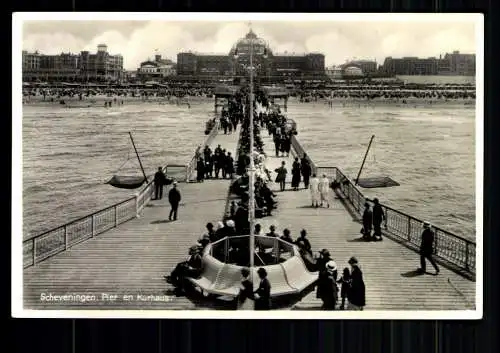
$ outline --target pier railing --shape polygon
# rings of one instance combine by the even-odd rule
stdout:
[[[451,268],[460,272],[470,277],[474,277],[476,272],[476,243],[465,238],[454,234],[438,227],[432,226],[435,233],[435,256],[443,263]],[[404,243],[413,249],[418,250],[420,246],[423,221],[405,213],[383,204],[381,204],[387,220],[383,223],[384,231],[388,236]],[[339,168],[335,167],[318,167],[309,159],[314,173],[318,174],[326,174],[332,181],[334,180],[341,184],[339,188],[345,200],[347,200],[355,213],[357,217],[361,217],[364,210],[364,205],[366,201],[372,202],[358,189],[350,179],[345,176]],[[292,136],[292,146],[296,155],[302,157],[305,151],[295,136]]]
[[[135,195],[130,198],[93,213],[47,231],[23,241],[23,267],[27,268],[68,249],[81,242],[94,237],[131,219],[136,218],[153,197],[154,189],[154,181],[152,180]],[[187,165],[183,165],[167,164],[163,169],[164,173],[180,182],[189,182],[192,172],[196,167],[196,154]],[[196,152],[200,152],[205,146],[210,144],[217,134],[219,126],[217,122],[202,145],[197,148]]]

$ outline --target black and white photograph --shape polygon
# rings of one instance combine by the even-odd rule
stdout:
[[[256,318],[307,319],[476,319],[482,318],[483,116],[483,16],[478,14],[447,14],[91,13],[17,13],[13,14],[12,277],[12,315],[18,317]]]

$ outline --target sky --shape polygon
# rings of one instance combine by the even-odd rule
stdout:
[[[476,35],[474,21],[424,21],[376,22],[367,20],[354,22],[338,21],[257,21],[251,23],[252,30],[261,38],[267,41],[273,53],[285,53],[322,52],[327,66],[343,64],[348,60],[359,59],[376,60],[380,65],[387,56],[398,57],[407,56],[430,57],[458,50],[464,53],[476,53]],[[58,54],[62,52],[78,53],[82,50],[96,51],[99,43],[107,44],[110,54],[121,54],[124,58],[124,69],[135,70],[144,61],[154,57],[156,51],[164,57],[175,61],[178,52],[191,50],[195,52],[228,54],[233,44],[249,31],[249,21],[168,21],[155,19],[150,21],[105,21],[101,20],[33,21],[24,21],[22,31],[23,49],[30,51],[38,50],[41,54]]]

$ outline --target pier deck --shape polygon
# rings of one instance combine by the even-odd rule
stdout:
[[[168,190],[166,187],[162,200],[153,200],[145,207],[140,218],[133,219],[92,239],[83,242],[62,253],[24,270],[24,308],[29,309],[146,309],[153,307],[159,309],[176,309],[195,310],[200,308],[197,303],[170,293],[163,277],[171,272],[177,263],[187,257],[188,248],[198,240],[205,230],[206,222],[218,222],[223,216],[227,193],[230,181],[218,179],[198,183],[178,184],[182,198],[178,212],[178,221],[168,222],[170,207],[168,201]],[[74,294],[87,294],[96,296],[96,301],[83,303],[67,302],[44,302],[40,300],[41,293],[57,295]],[[239,135],[239,130],[235,133],[226,135],[218,134],[211,144],[212,149],[219,144],[234,155]],[[142,297],[137,298],[138,294],[147,295],[168,296],[167,301],[151,301]],[[115,301],[101,299],[101,294],[118,295]],[[132,295],[132,300],[123,301],[123,295]]]
[[[169,207],[165,195],[162,201],[152,201],[145,209],[141,217],[130,221],[24,271],[24,304],[26,309],[177,309],[192,310],[214,308],[182,297],[175,297],[163,278],[177,263],[187,256],[187,250],[202,234],[208,221],[216,222],[221,218],[224,210],[229,180],[208,180],[203,183],[179,184],[183,198],[179,212],[179,221],[167,222]],[[351,255],[357,257],[364,275],[366,287],[367,310],[473,310],[475,303],[475,282],[470,281],[442,267],[439,276],[415,275],[414,271],[419,265],[419,257],[417,253],[387,238],[381,242],[369,242],[359,241],[361,224],[347,210],[342,201],[331,192],[330,208],[311,208],[309,190],[291,191],[288,184],[286,192],[279,192],[277,184],[273,184],[279,204],[272,217],[257,219],[265,232],[272,223],[280,233],[285,228],[289,228],[295,239],[302,228],[306,229],[314,250],[329,249],[341,273]],[[88,293],[96,295],[96,302],[77,303],[63,302],[56,303],[42,302],[40,296],[41,292],[55,295]],[[288,183],[291,178],[292,158],[275,158],[273,142],[263,130],[263,137],[268,158],[266,163],[274,179],[274,171],[284,159],[289,170]],[[291,308],[298,310],[320,309],[321,303],[314,292],[310,292]],[[239,133],[230,135],[217,135],[211,146],[219,144],[231,151],[235,151]],[[137,298],[137,294],[167,295],[169,300],[154,302]],[[101,293],[119,295],[115,301],[101,300]],[[129,302],[122,299],[127,293],[133,296]]]

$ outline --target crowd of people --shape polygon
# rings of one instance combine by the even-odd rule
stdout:
[[[196,167],[197,175],[196,182],[202,182],[206,179],[218,179],[220,175],[224,179],[232,179],[235,171],[234,168],[234,159],[231,153],[222,148],[220,144],[212,151],[209,146],[205,146],[203,150],[197,153],[197,162]]]

